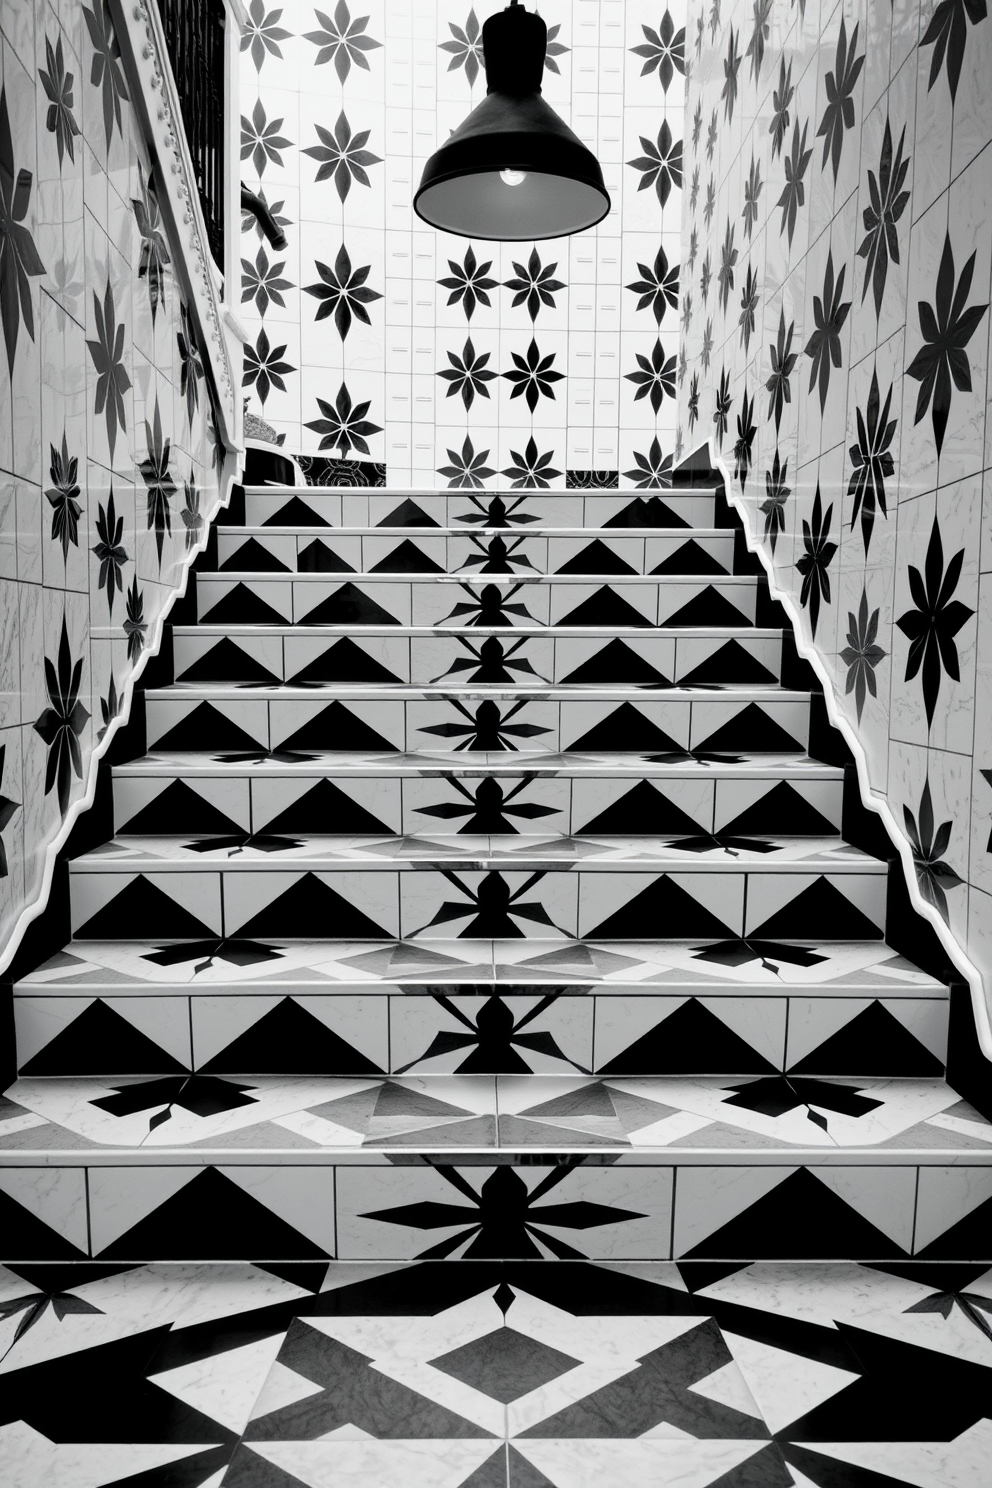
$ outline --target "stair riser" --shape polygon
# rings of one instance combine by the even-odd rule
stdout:
[[[548,1192],[506,1219],[511,1236],[504,1239],[493,1220],[479,1242],[480,1207],[466,1196],[466,1187],[477,1195],[498,1166],[493,1152],[435,1154],[431,1161],[394,1164],[368,1153],[348,1163],[329,1149],[308,1162],[292,1151],[279,1163],[262,1151],[243,1161],[165,1163],[151,1150],[148,1165],[125,1160],[110,1166],[60,1163],[43,1168],[7,1168],[3,1182],[43,1227],[26,1253],[15,1238],[4,1254],[12,1263],[85,1256],[116,1262],[147,1262],[149,1257],[128,1236],[132,1227],[147,1246],[149,1229],[155,1227],[158,1260],[261,1260],[272,1262],[329,1257],[366,1261],[410,1261],[450,1238],[452,1259],[482,1253],[488,1258],[519,1258],[523,1244],[535,1258],[559,1255],[562,1242],[577,1256],[606,1261],[699,1258],[742,1261],[795,1259],[895,1261],[930,1249],[944,1259],[992,1262],[992,1230],[981,1254],[955,1250],[952,1228],[969,1212],[969,1189],[960,1170],[909,1162],[896,1151],[865,1165],[788,1162],[785,1173],[742,1161],[677,1162],[662,1155],[652,1164],[634,1151],[609,1164],[569,1162],[566,1178],[552,1183],[558,1160],[528,1153],[516,1171],[527,1194],[543,1185]],[[841,1201],[841,1218],[828,1228],[800,1205],[785,1205],[773,1226],[755,1220],[745,1255],[723,1249],[717,1232],[738,1217],[746,1232],[747,1212],[795,1172],[827,1187],[829,1202]],[[279,1253],[259,1255],[256,1225],[243,1220],[246,1197],[286,1224],[294,1230]],[[205,1177],[232,1198],[206,1214],[193,1192],[183,1204],[183,1188]],[[863,1250],[864,1211],[886,1227],[869,1254]],[[437,1204],[465,1211],[448,1228],[429,1227]],[[985,1189],[987,1167],[967,1169]],[[566,1225],[560,1206],[574,1205],[576,1220]],[[393,1155],[417,1150],[413,1135]],[[542,1226],[542,1205],[547,1206],[552,1223]],[[455,1182],[444,1178],[448,1166],[458,1170]],[[287,1147],[294,1146],[295,1133],[287,1129]]]
[[[101,1000],[149,1041],[140,1068],[128,1051],[118,1059],[86,1038],[84,1015],[93,1005],[93,991],[87,996],[15,996],[14,1013],[20,1073],[29,1076],[157,1076],[184,1070],[235,1076],[312,1074],[343,1077],[370,1072],[398,1074],[507,1073],[669,1075],[758,1075],[800,1067],[801,1073],[853,1077],[865,1073],[829,1057],[829,1033],[870,1005],[870,999],[748,994],[690,998],[684,992],[662,995],[632,987],[548,998],[539,986],[517,996],[501,991],[499,1001],[525,1040],[508,1044],[498,1037],[473,1039],[473,1029],[494,1003],[478,986],[465,996],[455,987],[438,996],[410,987],[405,995],[314,994],[302,989],[291,1001],[342,1042],[336,1050],[316,1046],[318,1040],[286,1048],[264,1032],[261,1022],[283,1003],[283,992],[272,988],[159,992],[114,986]],[[907,1078],[938,1073],[947,1049],[947,999],[879,998],[875,999],[912,1031],[919,1053],[886,1073]],[[692,1003],[695,1014],[717,1019],[738,1043],[739,1056],[713,1064],[713,1049],[676,1031]],[[436,1044],[458,1040],[461,1046],[436,1049]],[[877,1067],[879,1051],[872,1049],[869,1061]]]
[[[481,859],[430,856],[426,845],[423,860],[409,859],[403,865],[373,856],[309,870],[305,859],[283,859],[275,869],[257,858],[184,859],[181,871],[117,864],[108,872],[88,858],[69,865],[72,936],[81,939],[168,939],[204,936],[270,937],[315,940],[405,939],[429,933],[432,938],[545,938],[556,935],[602,940],[753,936],[775,938],[786,915],[795,921],[794,936],[823,940],[870,939],[883,934],[886,894],[885,867],[792,871],[767,866],[721,870],[689,863],[666,874],[654,869],[635,870],[619,860],[609,866],[495,871],[475,866]],[[788,908],[805,893],[801,916]],[[837,906],[852,918],[846,930]]]
[[[521,531],[473,537],[466,533],[434,535],[427,529],[414,530],[404,538],[395,531],[357,534],[332,532],[275,534],[262,531],[247,536],[237,529],[219,529],[217,543],[217,568],[243,572],[272,567],[291,572],[318,571],[331,565],[353,573],[394,572],[390,558],[402,544],[413,544],[430,566],[446,573],[555,574],[568,565],[571,572],[598,574],[614,571],[610,556],[604,557],[611,567],[602,567],[604,547],[622,572],[650,575],[661,565],[689,575],[720,570],[729,575],[733,570],[734,533],[695,536],[690,532],[661,536],[632,535],[530,536]]]
[[[764,584],[752,576],[698,579],[635,577],[604,580],[514,577],[496,584],[492,578],[411,580],[403,576],[363,576],[359,582],[324,576],[248,576],[241,578],[199,575],[196,582],[197,619],[212,624],[242,623],[363,625],[438,626],[448,623],[486,626],[551,625],[600,626],[611,633],[620,627],[763,625],[773,622]]]
[[[342,638],[336,635],[234,632],[224,637],[187,630],[174,634],[175,679],[200,682],[275,681],[378,683],[394,679],[401,684],[423,686],[441,681],[529,685],[570,683],[578,672],[577,685],[614,685],[625,682],[692,685],[694,675],[701,670],[706,683],[735,683],[744,680],[759,685],[771,685],[780,678],[782,655],[781,635],[714,638],[629,632],[621,640],[604,636],[537,635],[514,639],[511,631],[495,638],[478,632],[458,636],[366,634],[356,630]],[[627,676],[620,675],[622,662],[629,668]],[[625,648],[618,660],[618,643]],[[232,644],[242,655],[232,655]]]
[[[396,515],[402,502],[412,501],[434,525],[471,531],[482,526],[503,526],[499,501],[506,513],[507,531],[522,532],[529,527],[574,528],[603,528],[635,506],[639,498],[636,492],[584,493],[506,492],[497,498],[490,492],[411,493],[409,497],[372,491],[335,491],[316,488],[295,489],[247,489],[245,493],[245,522],[247,526],[273,525],[351,527],[403,526],[414,534],[431,530],[422,524],[406,522]],[[652,516],[640,526],[677,527],[680,521],[690,527],[713,528],[716,504],[713,492],[684,493],[657,492],[664,506],[659,520],[657,506],[650,508]],[[279,515],[293,501],[294,510],[288,517]],[[300,509],[300,502],[312,515],[308,520]],[[676,519],[664,517],[665,509]]]
[[[638,784],[632,774],[548,778],[500,773],[498,780],[506,810],[492,805],[492,789],[486,786],[481,803],[471,801],[490,774],[477,770],[446,777],[439,772],[428,777],[341,773],[287,776],[242,774],[235,777],[185,777],[183,792],[168,791],[176,776],[165,771],[159,776],[115,774],[113,787],[115,831],[129,833],[204,832],[204,802],[226,820],[210,822],[209,830],[253,832],[303,830],[309,820],[311,833],[362,832],[431,836],[444,832],[494,831],[536,835],[640,831],[646,833],[671,832],[688,817],[700,832],[752,830],[751,817],[779,783],[773,779],[724,779],[689,775],[656,780],[651,787],[657,794],[657,816],[653,821],[640,798],[619,821],[608,817]],[[839,779],[790,782],[797,796],[823,819],[822,829],[840,831],[843,781]],[[302,799],[326,780],[343,799],[328,798],[322,806]],[[768,832],[789,830],[787,822],[769,820]],[[541,815],[524,814],[532,807],[542,807]],[[733,824],[748,812],[744,829]]]
[[[627,713],[610,723],[624,703],[579,698],[519,700],[493,689],[482,702],[477,699],[347,699],[327,717],[328,699],[258,698],[206,700],[148,693],[146,699],[147,736],[149,749],[220,751],[320,748],[375,752],[421,750],[462,752],[468,749],[543,754],[568,750],[657,752],[678,749],[806,751],[810,700],[797,698],[749,703],[731,695],[715,693],[689,701],[665,694],[637,699],[636,710],[644,724]],[[212,710],[192,717],[198,707]]]

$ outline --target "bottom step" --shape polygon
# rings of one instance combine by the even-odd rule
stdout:
[[[891,1259],[905,1257],[992,1259],[992,1126],[941,1081],[798,1078],[608,1080],[528,1076],[337,1080],[192,1077],[107,1082],[21,1079],[5,1096],[0,1127],[0,1225],[4,1260],[17,1261],[91,1257],[107,1260],[511,1258],[528,1255],[594,1259],[747,1258]]]
[[[5,1408],[0,1444],[8,1488],[167,1488],[615,1488],[869,1488],[988,1488],[991,1447],[989,1341],[980,1310],[990,1288],[977,1267],[908,1263],[882,1268],[857,1265],[563,1262],[526,1259],[472,1264],[305,1262],[278,1266],[59,1266],[61,1298],[33,1290],[39,1278],[4,1277],[22,1310],[6,1319]]]

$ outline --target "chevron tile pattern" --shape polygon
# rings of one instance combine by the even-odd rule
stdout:
[[[196,591],[171,633],[171,680],[160,675],[144,696],[145,751],[113,767],[114,836],[69,863],[71,942],[14,989],[19,1075],[0,1105],[0,1215],[11,1262],[88,1258],[106,1265],[261,1258],[270,1263],[557,1259],[611,1262],[992,1258],[992,1127],[945,1082],[948,990],[886,945],[889,865],[844,840],[844,769],[816,757],[810,683],[718,487],[699,479],[650,498],[611,492],[463,493],[248,489],[242,525],[219,526],[195,574]]]

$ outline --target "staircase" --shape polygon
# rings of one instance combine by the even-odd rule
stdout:
[[[844,769],[816,758],[831,734],[786,625],[715,481],[663,492],[434,492],[253,488],[212,537],[161,662],[172,676],[145,691],[143,752],[113,768],[114,838],[70,862],[72,942],[14,988],[19,1076],[0,1108],[0,1208],[7,1259],[361,1259],[534,1257],[627,1260],[991,1255],[974,1219],[989,1190],[992,1128],[944,1082],[948,989],[885,944],[889,865],[843,840]]]

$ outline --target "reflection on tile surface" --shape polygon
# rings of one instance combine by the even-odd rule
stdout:
[[[769,1488],[878,1480],[983,1488],[990,1442],[986,1412],[992,1365],[981,1306],[992,1303],[992,1272],[978,1265],[591,1264],[546,1260],[472,1264],[300,1262],[279,1267],[187,1265],[60,1269],[58,1276],[20,1268],[0,1270],[4,1391],[11,1423],[0,1427],[0,1449],[17,1488],[61,1482],[104,1488],[141,1472],[162,1483],[323,1485],[345,1471],[357,1482],[510,1485],[542,1480],[557,1485],[681,1481],[702,1485],[739,1481]]]

